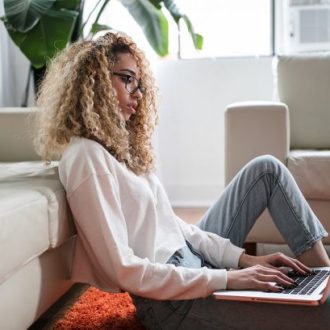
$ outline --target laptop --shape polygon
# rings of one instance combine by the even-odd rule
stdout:
[[[271,303],[288,304],[310,306],[316,306],[324,303],[328,296],[330,291],[330,267],[320,267],[316,268],[312,268],[313,272],[309,276],[304,276],[296,274],[289,276],[297,282],[298,286],[293,288],[285,289],[281,292],[277,293],[260,291],[244,290],[220,290],[213,293],[214,298],[220,300],[240,301],[249,302],[260,302]]]

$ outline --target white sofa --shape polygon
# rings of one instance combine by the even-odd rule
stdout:
[[[310,55],[278,56],[275,60],[275,78],[279,102],[242,102],[229,105],[226,110],[225,117],[225,162],[226,182],[228,183],[241,167],[251,159],[256,156],[264,154],[272,154],[282,161],[292,173],[308,202],[325,227],[330,233],[330,54],[308,54]],[[269,248],[278,249],[278,244],[283,244],[283,239],[279,232],[272,223],[268,212],[265,212],[260,218],[248,237],[247,242],[262,243],[267,243]],[[258,244],[264,247],[260,249],[261,253],[273,252],[264,245]],[[330,236],[323,241],[330,245]]]
[[[21,330],[27,328],[59,298],[74,284],[69,279],[71,262],[75,236],[75,230],[66,201],[64,190],[59,181],[56,161],[47,167],[40,160],[33,148],[28,118],[37,109],[21,108],[0,108],[0,249],[1,253],[0,266],[0,329],[9,330]]]

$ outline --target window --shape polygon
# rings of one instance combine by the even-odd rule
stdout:
[[[276,10],[278,18],[276,21],[276,45],[277,43],[276,51],[280,53],[297,53],[323,51],[330,51],[330,0],[286,0],[278,2]]]
[[[296,53],[314,51],[330,51],[330,0],[175,0],[177,5],[192,21],[195,31],[203,35],[204,39],[203,49],[199,51],[195,50],[192,41],[185,24],[181,22],[179,31],[170,15],[164,11],[169,22],[169,46],[170,56],[176,57],[178,53],[181,58],[237,57],[246,56],[268,56],[277,53]],[[109,25],[116,29],[125,31],[131,35],[152,61],[158,57],[148,43],[139,26],[124,7],[118,1],[111,1],[99,23]],[[92,0],[86,0],[85,5],[88,13],[96,3]]]
[[[272,40],[272,1],[269,0],[177,0],[178,5],[189,17],[193,23],[195,31],[203,35],[204,39],[204,45],[202,50],[197,52],[194,48],[184,25],[181,26],[181,48],[180,53],[182,58],[232,56],[249,56],[270,55],[273,53]]]

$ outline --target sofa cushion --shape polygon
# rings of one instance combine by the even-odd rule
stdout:
[[[5,252],[5,262],[1,264],[0,271],[0,281],[6,277],[17,268],[50,248],[54,248],[60,245],[75,234],[75,230],[66,201],[65,192],[58,178],[57,166],[54,164],[46,168],[41,162],[21,162],[17,163],[0,163],[0,250]]]
[[[292,150],[289,154],[287,162],[288,169],[290,170],[306,198],[317,200],[330,200],[330,151],[324,150]]]
[[[34,149],[32,136],[31,132],[33,132],[33,122],[37,109],[38,108],[0,108],[0,162],[14,162],[23,161],[40,160],[40,157]]]
[[[31,191],[24,189],[12,189],[8,186],[4,187],[5,184],[1,182],[0,187],[0,247],[1,253],[0,284],[17,269],[35,257],[43,253],[49,246],[49,228],[47,220],[47,198],[37,191]]]
[[[330,95],[329,91],[330,81],[330,53],[318,53],[320,54],[296,55],[282,55],[277,57],[277,70],[276,75],[279,100],[287,105],[289,109],[290,119],[291,145],[291,149],[314,148],[330,149],[330,132],[329,128],[330,122]]]

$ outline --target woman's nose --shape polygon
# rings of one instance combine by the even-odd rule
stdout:
[[[139,88],[132,94],[131,94],[133,97],[139,100],[141,100],[143,96],[143,95]]]

